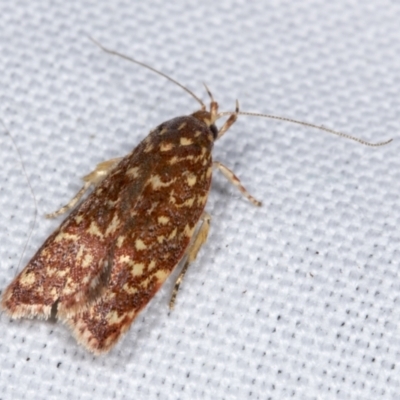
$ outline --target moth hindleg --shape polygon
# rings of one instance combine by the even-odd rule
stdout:
[[[179,288],[191,262],[193,262],[197,256],[198,252],[207,239],[210,226],[211,217],[208,213],[204,212],[200,218],[202,222],[201,225],[195,234],[195,236],[193,236],[188,248],[185,253],[186,258],[184,267],[182,269],[175,283],[170,302],[170,309],[174,308],[176,298]]]

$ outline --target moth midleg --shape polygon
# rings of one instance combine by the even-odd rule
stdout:
[[[193,262],[197,256],[198,252],[207,239],[210,226],[211,216],[204,211],[200,219],[202,221],[200,227],[195,234],[190,243],[188,248],[185,253],[186,261],[185,259],[185,264],[180,273],[175,283],[170,302],[170,309],[174,308],[176,298],[179,288],[191,262]]]
[[[81,199],[85,193],[92,185],[95,186],[99,184],[108,174],[110,171],[122,158],[115,158],[99,163],[94,170],[81,179],[85,182],[83,186],[78,192],[66,205],[62,207],[58,210],[52,213],[46,214],[46,218],[54,218],[65,213],[74,207]]]
[[[221,163],[217,161],[213,161],[213,166],[214,168],[218,168],[227,179],[235,186],[236,186],[243,195],[256,206],[261,206],[262,204],[261,202],[256,199],[251,195],[250,194],[241,183],[238,177],[227,167]]]

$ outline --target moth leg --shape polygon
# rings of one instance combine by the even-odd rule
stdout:
[[[255,205],[261,207],[262,203],[254,198],[244,187],[241,183],[238,177],[227,167],[221,163],[217,161],[213,161],[213,167],[218,168],[222,173],[232,184],[236,186],[243,195],[251,202]]]
[[[217,139],[220,139],[226,132],[236,121],[238,116],[239,110],[239,104],[237,99],[236,102],[236,108],[235,113],[231,114],[229,118],[225,121],[224,125],[220,128],[218,132]]]
[[[58,210],[52,213],[46,214],[46,218],[54,218],[65,213],[74,207],[81,199],[85,193],[92,185],[95,186],[99,184],[108,174],[110,171],[122,158],[115,158],[99,163],[94,170],[81,179],[85,182],[83,186],[78,192],[66,205],[62,207]]]
[[[185,264],[180,273],[175,283],[170,302],[170,309],[174,308],[176,298],[179,288],[191,262],[192,262],[196,259],[198,252],[207,239],[210,226],[211,217],[208,213],[204,212],[201,217],[202,223],[200,227],[197,231],[195,235],[192,239],[186,252],[186,259]]]

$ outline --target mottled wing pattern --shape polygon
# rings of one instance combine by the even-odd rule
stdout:
[[[133,320],[153,296],[182,258],[200,218],[207,200],[211,180],[212,168],[211,152],[213,140],[208,127],[191,117],[172,119],[159,134],[163,139],[155,141],[150,135],[146,144],[150,147],[158,147],[154,153],[162,152],[162,161],[157,164],[141,193],[134,208],[130,208],[130,212],[118,237],[109,250],[110,261],[112,265],[110,278],[103,294],[84,312],[73,316],[67,320],[78,340],[94,353],[106,352],[129,327]],[[153,148],[148,154],[153,154]]]
[[[125,192],[129,188],[134,207],[135,195],[139,196],[141,189],[151,173],[154,163],[158,162],[155,158],[145,160],[145,166],[141,156],[146,146],[143,141],[135,150],[120,162],[110,174],[96,189],[60,226],[44,243],[25,268],[7,288],[2,299],[3,308],[14,317],[32,317],[38,315],[46,318],[50,315],[53,304],[58,303],[58,313],[67,315],[80,309],[96,291],[96,287],[101,284],[103,275],[107,272],[110,245],[115,241],[121,228],[117,225],[124,219],[125,207],[123,203],[125,196],[121,196],[121,192]]]
[[[97,353],[108,350],[129,326],[137,314],[149,301],[182,257],[205,206],[211,180],[212,167],[211,152],[213,141],[210,129],[203,123],[191,116],[176,118],[160,125],[130,154],[121,161],[87,199],[62,224],[46,241],[26,267],[9,286],[3,295],[2,306],[14,317],[50,316],[53,305],[57,304],[58,316],[70,325],[79,341],[92,351]]]

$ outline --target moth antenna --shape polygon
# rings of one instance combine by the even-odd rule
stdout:
[[[18,263],[17,272],[18,272],[21,262],[25,254],[28,245],[32,236],[36,223],[38,211],[38,206],[36,198],[30,181],[23,162],[22,156],[16,143],[13,137],[3,121],[0,118],[0,122],[4,129],[6,133],[10,138],[17,153],[21,163],[22,169],[26,179],[32,197],[34,201],[35,207],[34,218],[33,223],[21,255]]]
[[[207,108],[200,98],[196,96],[193,92],[174,79],[162,72],[146,64],[116,51],[109,49],[105,47],[93,38],[90,36],[88,36],[90,40],[94,43],[101,49],[105,52],[114,55],[118,56],[124,59],[141,66],[146,68],[172,82],[181,88],[193,97],[201,106],[203,111]]]
[[[289,118],[274,115],[257,113],[245,112],[240,111],[236,114],[251,116],[268,118],[283,121],[297,124],[321,130],[344,138],[355,141],[361,144],[372,147],[376,147],[385,145],[392,142],[392,138],[384,142],[372,143],[369,142],[348,134],[333,130],[325,127],[310,123]],[[231,115],[236,113],[233,112],[223,112],[219,113],[220,116],[227,115]]]

